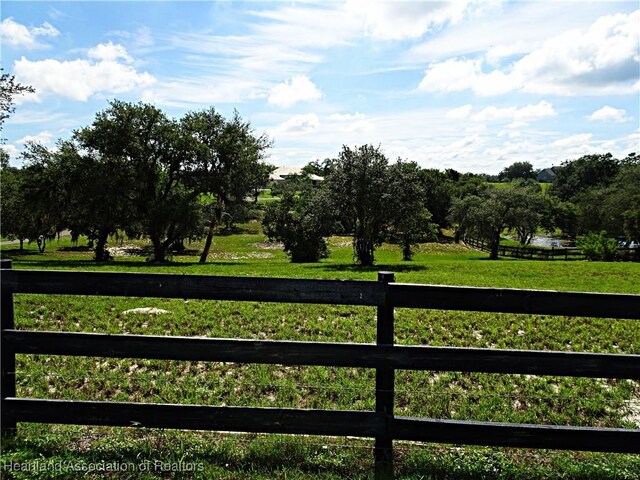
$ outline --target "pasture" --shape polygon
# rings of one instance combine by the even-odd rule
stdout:
[[[278,246],[268,243],[256,224],[248,224],[239,235],[216,236],[208,264],[197,264],[199,244],[186,245],[188,250],[165,265],[146,264],[144,243],[126,241],[114,251],[116,262],[98,265],[91,261],[91,252],[73,246],[68,239],[51,242],[46,254],[37,254],[34,246],[20,256],[13,245],[2,247],[4,257],[14,258],[14,268],[98,270],[248,276],[375,280],[377,270],[395,271],[398,282],[627,293],[640,294],[640,266],[628,263],[487,260],[487,254],[450,244],[421,244],[412,262],[402,262],[398,246],[384,245],[376,252],[377,266],[368,269],[353,266],[350,238],[332,237],[330,257],[317,264],[291,264]],[[18,395],[41,398],[158,402],[211,405],[241,405],[307,408],[373,409],[374,371],[343,368],[305,367],[19,355],[17,369]],[[38,458],[82,464],[117,461],[137,463],[158,460],[197,464],[198,471],[173,472],[171,478],[368,478],[372,469],[371,441],[349,439],[227,434],[20,424],[17,439],[3,443],[2,462],[28,462]],[[375,307],[362,307],[125,298],[18,295],[15,300],[16,327],[37,330],[196,336],[232,338],[373,343],[375,336]],[[620,380],[431,372],[398,372],[396,378],[396,414],[442,418],[607,427],[638,427],[640,383]],[[640,324],[636,321],[462,312],[397,310],[396,315],[396,343],[404,344],[625,353],[640,354]],[[640,457],[625,455],[408,444],[397,442],[396,468],[399,478],[586,478],[639,478]],[[110,478],[168,478],[168,473],[157,469],[147,472],[111,472]],[[46,472],[12,473],[17,478],[64,478],[64,473]],[[167,311],[157,315],[124,312],[143,306]],[[104,473],[92,472],[87,478],[103,478]]]

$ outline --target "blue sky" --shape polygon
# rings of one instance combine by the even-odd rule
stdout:
[[[2,1],[1,12],[2,67],[23,83],[35,86],[36,94],[19,97],[15,114],[5,123],[3,135],[14,165],[19,165],[24,142],[33,139],[53,148],[58,138],[68,138],[74,129],[87,125],[114,98],[155,103],[173,117],[211,106],[229,116],[235,109],[260,132],[267,132],[274,142],[269,161],[275,165],[300,166],[312,160],[336,156],[342,145],[379,144],[393,161],[396,157],[418,161],[423,167],[494,173],[516,161],[529,161],[538,169],[589,153],[610,152],[619,157],[640,149],[640,10],[637,2],[463,0],[447,2],[419,1],[272,2],[86,1]]]

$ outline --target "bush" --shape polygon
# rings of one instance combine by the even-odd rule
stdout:
[[[324,237],[330,235],[332,228],[331,209],[328,204],[329,198],[326,192],[318,190],[302,195],[287,195],[279,202],[273,202],[267,207],[263,221],[264,233],[273,241],[279,241],[283,243],[285,252],[291,257],[292,262],[298,263],[307,262],[316,262],[328,256],[329,252]]]
[[[588,260],[595,260],[612,261],[615,259],[619,246],[618,242],[614,239],[608,238],[606,236],[606,231],[602,231],[598,234],[591,232],[586,235],[578,237],[575,244],[580,248]]]

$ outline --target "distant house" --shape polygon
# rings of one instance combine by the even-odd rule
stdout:
[[[540,171],[536,178],[537,181],[543,183],[549,183],[553,182],[556,176],[557,170],[558,167],[553,167],[547,168]]]
[[[279,167],[270,174],[270,180],[276,182],[281,181],[291,176],[298,175],[305,175],[300,167]],[[320,182],[324,181],[324,177],[319,176],[314,174],[305,174],[312,182],[314,186],[317,186]]]

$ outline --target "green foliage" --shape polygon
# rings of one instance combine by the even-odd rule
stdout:
[[[425,197],[425,206],[432,216],[432,221],[441,229],[447,228],[451,225],[448,220],[448,216],[451,205],[454,182],[444,173],[436,169],[421,169],[420,175]]]
[[[14,100],[15,96],[27,93],[34,93],[35,89],[31,86],[23,85],[15,81],[15,76],[5,73],[1,73],[0,78],[0,130],[6,119],[15,111]],[[0,143],[4,143],[4,139],[2,139]],[[3,68],[0,68],[0,72],[2,72]]]
[[[302,168],[302,172],[306,174],[313,174],[325,178],[329,176],[332,172],[334,168],[335,164],[335,159],[326,158],[322,161],[318,160],[312,161],[310,162]]]
[[[113,101],[108,109],[97,114],[93,124],[77,132],[76,138],[85,149],[93,155],[116,160],[123,178],[128,178],[125,196],[130,201],[132,218],[125,228],[130,234],[145,234],[150,238],[153,246],[153,253],[150,260],[157,262],[165,262],[170,246],[185,236],[198,235],[201,231],[201,207],[197,199],[199,192],[190,188],[184,183],[186,162],[190,157],[190,145],[177,122],[168,119],[162,111],[153,106],[141,103],[135,104]]]
[[[353,149],[344,146],[335,163],[335,167],[327,182],[329,190],[333,196],[340,216],[347,224],[345,229],[353,231],[353,238],[354,256],[359,264],[365,266],[373,265],[375,259],[374,255],[375,249],[383,242],[391,214],[390,207],[389,177],[387,169],[388,165],[388,160],[379,148],[367,144]]]
[[[31,141],[26,147],[22,155],[28,166],[14,172],[17,178],[13,186],[17,189],[12,192],[14,200],[11,208],[15,208],[14,212],[7,215],[14,218],[17,229],[13,234],[20,239],[26,238],[36,242],[41,253],[45,251],[47,240],[51,239],[61,230],[64,223],[63,211],[64,191],[61,172],[55,166],[55,155],[44,147]]]
[[[500,181],[511,181],[517,179],[522,179],[526,180],[535,178],[535,173],[533,169],[533,165],[531,163],[524,161],[526,162],[516,162],[505,168],[500,172],[499,177]]]
[[[623,163],[618,172],[610,181],[608,185],[597,186],[587,189],[577,196],[576,203],[580,212],[580,231],[585,232],[605,230],[612,236],[636,241],[640,240],[640,233],[634,220],[637,215],[636,211],[640,205],[640,162],[634,158]]]
[[[540,188],[536,185],[521,184],[516,182],[506,187],[497,189],[493,188],[478,190],[477,194],[468,195],[462,198],[455,199],[450,210],[450,222],[457,224],[456,234],[458,238],[466,234],[485,239],[490,243],[490,258],[497,259],[501,233],[506,229],[514,231],[522,245],[529,244],[532,238],[540,228],[550,231],[555,228],[554,202],[541,192]]]
[[[617,251],[619,250],[619,244],[615,239],[607,238],[607,234],[605,230],[598,233],[598,234],[591,232],[584,236],[577,237],[576,244],[582,251],[588,260],[596,260],[611,261],[615,259]]]
[[[403,260],[410,261],[414,253],[412,249],[418,242],[431,241],[436,239],[436,225],[431,222],[432,216],[425,206],[427,198],[427,192],[424,186],[420,167],[414,162],[403,162],[399,160],[389,167],[387,174],[389,178],[389,201],[391,205],[391,216],[389,220],[387,238],[393,243],[399,244],[402,248]]]
[[[324,189],[307,190],[300,195],[290,193],[285,195],[280,202],[273,202],[267,206],[263,222],[264,231],[270,240],[282,242],[286,253],[291,257],[293,263],[316,262],[329,256],[329,251],[325,239],[333,229],[333,207],[330,195]]]
[[[270,146],[270,141],[265,135],[255,136],[250,123],[245,121],[235,111],[232,120],[227,120],[213,108],[200,111],[187,113],[181,122],[184,139],[189,145],[189,158],[186,168],[187,172],[186,176],[187,184],[197,192],[210,196],[214,200],[207,215],[209,224],[207,238],[200,260],[203,264],[208,257],[215,227],[222,221],[224,215],[233,220],[233,212],[239,210],[239,206],[245,203],[247,196],[252,195],[256,204],[260,188],[266,186],[273,167],[262,162],[266,151]]]
[[[550,192],[555,195],[563,201],[575,201],[578,195],[593,186],[608,184],[614,176],[618,173],[620,166],[620,162],[609,153],[603,155],[599,154],[587,155],[572,161],[567,161],[563,163],[561,168],[556,169],[556,175]]]
[[[20,241],[20,250],[22,250],[24,240],[30,237],[30,218],[27,200],[23,186],[27,181],[24,170],[17,169],[9,166],[8,161],[2,165],[0,172],[0,184],[2,189],[0,197],[0,210],[2,214],[2,236],[12,240],[16,239]]]

